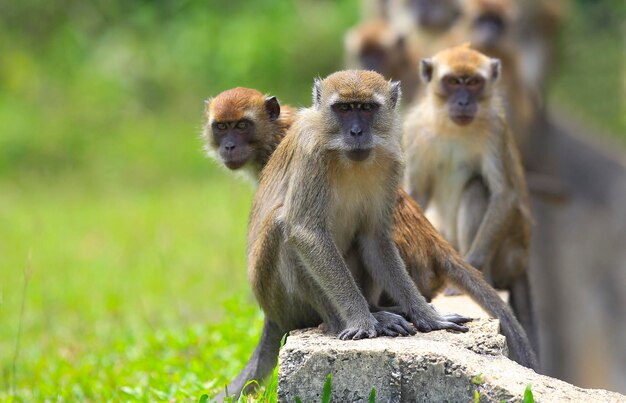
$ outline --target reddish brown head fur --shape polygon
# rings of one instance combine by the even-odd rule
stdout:
[[[228,122],[237,121],[243,118],[246,111],[254,110],[255,113],[264,112],[265,95],[254,89],[238,87],[223,92],[210,100],[208,107],[208,111],[212,120],[223,122]]]

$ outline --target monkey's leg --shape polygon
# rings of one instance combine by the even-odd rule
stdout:
[[[400,305],[407,316],[419,331],[425,332],[442,329],[450,329],[465,332],[469,329],[461,325],[472,320],[459,315],[440,315],[425,300],[409,276],[395,246],[390,238],[384,235],[375,235],[363,236],[359,241],[365,267],[376,281],[382,284],[386,292]]]
[[[277,324],[265,317],[262,333],[258,344],[252,355],[241,372],[237,376],[228,386],[226,390],[214,398],[221,403],[227,395],[227,391],[229,396],[234,395],[236,400],[242,392],[245,385],[249,380],[256,380],[262,383],[276,366],[281,340],[285,332],[279,328]],[[257,385],[253,383],[246,387],[246,392],[252,391]]]
[[[481,224],[488,205],[489,193],[481,178],[476,178],[469,181],[463,191],[460,201],[457,218],[457,230],[458,246],[461,256],[465,256],[469,250]]]
[[[489,195],[486,187],[483,181],[479,178],[474,178],[468,182],[462,194],[457,215],[457,234],[458,246],[461,256],[465,256],[469,250],[481,224],[487,208]],[[445,295],[459,295],[460,293],[456,287],[448,285],[444,292]],[[485,277],[490,284],[494,284],[488,277],[487,273],[484,273]]]
[[[535,351],[538,353],[539,344],[536,324],[534,319],[532,299],[527,271],[515,280],[510,288],[510,303],[513,311],[528,335]]]

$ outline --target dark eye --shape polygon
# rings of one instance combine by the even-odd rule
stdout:
[[[219,130],[225,130],[227,129],[227,125],[224,123],[218,123],[214,126]]]
[[[367,111],[371,110],[373,109],[373,105],[368,103],[365,103],[361,105],[361,109]]]
[[[239,129],[246,129],[248,127],[248,123],[244,121],[241,121],[237,123],[236,127]]]
[[[468,80],[467,83],[468,86],[473,86],[471,87],[478,86],[480,84],[480,80],[477,78],[472,78]]]
[[[460,85],[460,81],[458,78],[454,77],[447,77],[446,82],[449,86],[456,86]]]
[[[343,103],[338,105],[339,110],[344,111],[344,112],[350,110],[350,105],[346,103]]]

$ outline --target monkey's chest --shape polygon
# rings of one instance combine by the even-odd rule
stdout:
[[[432,161],[433,166],[434,180],[430,202],[427,207],[425,213],[427,217],[433,224],[453,245],[457,246],[457,220],[461,197],[467,183],[473,178],[480,174],[480,154],[469,145],[452,141],[436,144],[438,157],[436,161]]]
[[[373,227],[377,226],[382,219],[384,208],[385,198],[381,195],[380,187],[376,193],[363,184],[359,185],[358,181],[350,185],[334,191],[330,201],[330,209],[329,224],[336,244],[342,253],[345,253],[353,244],[359,233]]]

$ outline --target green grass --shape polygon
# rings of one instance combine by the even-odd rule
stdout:
[[[248,289],[245,268],[245,230],[250,191],[248,184],[229,182],[225,173],[213,174],[207,169],[207,179],[154,187],[122,188],[75,183],[3,185],[0,203],[0,220],[2,224],[0,251],[2,302],[0,306],[0,401],[10,396],[13,382],[17,396],[26,400],[90,398],[97,401],[103,399],[194,397],[223,384],[234,375],[253,347],[261,325],[261,318]],[[12,363],[22,297],[25,301],[21,346],[14,373]],[[23,272],[30,259],[30,280],[24,297],[22,290]]]

